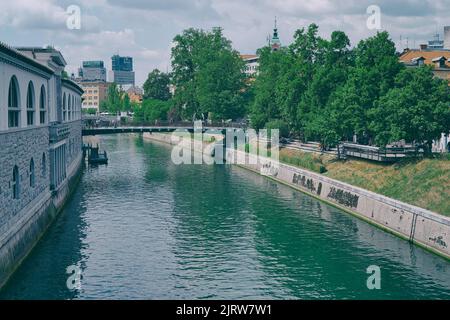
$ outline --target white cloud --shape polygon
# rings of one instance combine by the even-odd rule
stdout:
[[[170,60],[170,47],[174,36],[185,28],[192,27],[208,29],[217,26],[223,27],[225,35],[232,41],[235,48],[244,53],[252,53],[265,44],[267,36],[272,32],[274,17],[278,17],[279,30],[281,39],[284,44],[291,42],[294,31],[314,22],[319,25],[321,36],[328,37],[333,30],[342,30],[348,34],[353,44],[375,32],[366,28],[366,8],[373,3],[381,7],[383,28],[390,32],[393,39],[399,43],[400,35],[404,39],[409,38],[410,46],[415,42],[416,46],[425,41],[431,39],[436,30],[442,33],[443,25],[450,25],[450,0],[314,0],[113,0],[2,0],[0,12],[0,39],[15,45],[41,45],[48,43],[61,48],[73,71],[83,60],[102,59],[110,66],[110,56],[116,53],[133,56],[138,84],[142,83],[153,68],[158,67],[164,70],[168,67]],[[72,4],[80,5],[82,17],[82,30],[68,30],[66,26],[66,7]]]

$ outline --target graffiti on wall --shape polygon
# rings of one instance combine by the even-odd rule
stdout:
[[[260,171],[261,175],[276,177],[278,176],[278,172],[279,168],[278,165],[272,163],[272,162],[268,162],[263,164]]]
[[[340,204],[346,206],[350,208],[357,208],[359,199],[359,196],[353,194],[334,187],[331,187],[328,197],[334,200]]]
[[[442,247],[446,248],[447,246],[446,242],[443,240],[443,236],[440,236],[432,238],[431,237],[428,239],[438,245],[442,246]]]
[[[321,184],[320,182],[316,189],[316,186],[314,180],[303,175],[298,174],[294,174],[292,181],[292,183],[300,186],[307,189],[308,190],[319,195],[321,194],[322,186],[322,182]]]

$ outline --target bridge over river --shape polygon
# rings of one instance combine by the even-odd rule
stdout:
[[[121,126],[117,127],[97,127],[83,128],[82,133],[83,136],[90,136],[110,134],[129,133],[151,133],[155,132],[162,133],[169,133],[177,131],[184,130],[192,133],[196,132],[200,132],[204,133],[209,130],[214,130],[223,134],[225,134],[226,130],[230,130],[230,128],[210,127],[203,127],[197,131],[193,126],[135,126]]]
[[[196,129],[200,132],[213,131],[225,134],[226,130],[243,129],[247,129],[247,123],[225,122],[208,122],[202,121],[201,127],[196,128],[194,122],[178,121],[180,122],[164,121],[158,121],[142,123],[121,124],[117,117],[109,116],[84,116],[83,121],[84,125],[82,130],[83,136],[89,136],[109,134],[130,133],[141,133],[150,132],[169,133],[182,130],[193,133]]]

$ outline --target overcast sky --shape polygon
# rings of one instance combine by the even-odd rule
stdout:
[[[247,0],[0,0],[0,41],[15,46],[42,46],[50,44],[61,50],[68,63],[67,71],[75,72],[83,60],[104,60],[109,71],[111,64],[111,56],[116,53],[133,57],[137,84],[141,86],[150,70],[157,68],[166,71],[170,65],[170,50],[172,39],[184,29],[191,27],[209,29],[219,25],[238,51],[248,54],[265,45],[267,36],[272,32],[275,16],[278,17],[279,32],[282,43],[287,44],[291,42],[294,31],[313,22],[319,24],[321,36],[328,37],[333,30],[342,30],[348,34],[353,45],[363,38],[373,35],[377,31],[367,29],[366,21],[369,16],[366,11],[370,5],[378,5],[381,10],[381,27],[389,32],[400,50],[405,46],[408,37],[410,48],[431,39],[437,30],[442,37],[444,25],[450,25],[450,0]],[[69,30],[66,25],[67,15],[66,10],[71,5],[78,5],[81,10],[81,30]],[[399,42],[402,35],[403,44]]]

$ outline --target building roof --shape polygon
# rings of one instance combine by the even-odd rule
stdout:
[[[407,64],[416,59],[421,57],[424,58],[424,63],[427,65],[434,65],[436,61],[432,61],[436,59],[442,57],[446,59],[446,66],[450,68],[450,63],[448,60],[450,57],[450,50],[422,50],[414,49],[412,50],[408,50],[403,53],[400,57],[400,61]]]
[[[11,47],[1,42],[0,43],[0,52],[2,52],[21,61],[33,66],[47,73],[52,74],[53,74],[54,71],[47,66],[40,62],[24,54],[18,50]]]
[[[50,47],[17,47],[16,50],[17,50],[28,56],[31,55],[31,59],[32,58],[36,60],[40,60],[38,56],[35,54],[47,54],[49,58],[50,58],[52,62],[59,66],[64,67],[68,64],[67,63],[64,58],[60,51],[59,51],[54,48],[49,46]]]
[[[83,95],[84,91],[80,85],[73,81],[69,79],[63,78],[61,78],[63,86],[66,86],[76,91],[81,95]]]
[[[242,54],[239,56],[243,59],[251,59],[258,58],[258,55],[252,54]]]
[[[140,88],[136,86],[132,86],[126,90],[127,93],[132,94],[142,95],[143,93],[143,89]]]
[[[432,62],[446,61],[447,59],[446,57],[442,56],[432,59]]]

